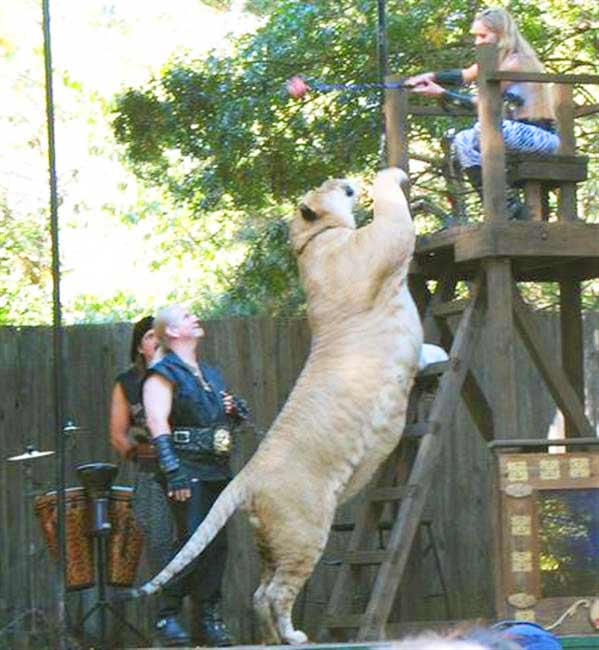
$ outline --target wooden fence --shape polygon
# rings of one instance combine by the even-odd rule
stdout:
[[[29,328],[0,328],[0,627],[14,618],[27,604],[27,566],[32,566],[38,605],[52,615],[55,598],[55,565],[49,558],[37,521],[28,516],[33,528],[33,546],[27,550],[24,541],[25,512],[31,512],[32,496],[54,489],[54,455],[34,462],[34,487],[27,493],[22,465],[6,462],[6,458],[22,452],[30,444],[41,450],[54,449],[52,369],[52,334],[50,328]],[[464,408],[459,408],[445,446],[431,500],[434,534],[449,582],[449,597],[452,619],[493,616],[493,593],[490,516],[490,455]],[[249,400],[254,422],[241,436],[232,461],[236,470],[248,459],[285,400],[305,360],[309,346],[309,333],[304,320],[233,319],[208,322],[203,354],[205,359],[221,368],[234,391]],[[78,484],[74,470],[81,463],[103,461],[119,463],[118,485],[131,485],[133,468],[117,458],[108,445],[108,407],[114,376],[127,366],[130,324],[73,326],[65,329],[65,349],[67,376],[65,415],[83,429],[67,438],[68,486]],[[258,561],[245,518],[238,513],[229,525],[230,557],[225,583],[225,615],[240,642],[257,640],[250,599],[258,581]],[[423,536],[421,552],[415,553],[397,604],[396,617],[401,620],[438,620],[446,617],[437,573]],[[522,347],[517,348],[520,412],[521,437],[544,437],[556,417],[555,406]],[[296,616],[309,634],[317,630],[335,575],[335,557],[346,541],[343,533],[333,533],[321,565],[298,600]],[[585,319],[586,383],[588,411],[595,424],[599,413],[599,314],[591,314]],[[126,618],[136,626],[149,631],[156,604],[149,600],[127,605]],[[93,591],[68,595],[70,615],[76,621],[94,601]],[[539,335],[555,342],[556,358],[559,353],[559,324],[552,316],[542,317]],[[484,388],[489,360],[484,338],[477,353],[477,375]],[[351,519],[352,503],[341,509],[339,519]],[[149,577],[143,561],[139,580]]]

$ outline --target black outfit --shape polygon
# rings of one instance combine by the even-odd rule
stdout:
[[[173,556],[187,541],[206,516],[214,502],[232,477],[227,454],[217,453],[208,444],[197,444],[199,439],[204,440],[219,428],[232,429],[244,416],[246,412],[243,400],[235,400],[237,415],[233,417],[225,413],[222,394],[226,389],[223,377],[218,371],[203,363],[199,364],[206,384],[193,373],[192,369],[173,352],[169,352],[156,364],[149,369],[148,376],[159,374],[173,384],[174,392],[169,422],[172,430],[172,447],[190,482],[191,498],[186,501],[168,500],[177,525],[177,547]],[[161,610],[161,617],[172,617],[180,612],[183,596],[190,595],[199,606],[201,615],[200,626],[204,628],[204,623],[211,621],[218,627],[222,622],[216,610],[221,598],[221,585],[226,563],[227,547],[226,533],[223,529],[203,552],[181,573],[166,585],[163,592],[169,605]],[[156,476],[166,491],[166,480],[163,472],[159,472]]]
[[[133,460],[136,470],[134,480],[133,511],[136,521],[143,532],[144,540],[144,550],[150,571],[155,576],[171,558],[174,527],[167,498],[155,478],[155,474],[159,470],[157,453],[150,441],[150,435],[146,428],[146,420],[142,400],[142,383],[145,372],[135,365],[117,376],[116,381],[122,388],[129,406],[130,433],[137,443]],[[161,596],[159,608],[167,608],[168,604]]]

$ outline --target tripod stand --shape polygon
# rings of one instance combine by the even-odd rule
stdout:
[[[0,637],[15,631],[17,634],[31,639],[48,630],[49,622],[45,612],[38,607],[35,575],[33,567],[36,552],[32,534],[32,512],[29,501],[35,496],[35,487],[39,488],[39,483],[34,480],[32,462],[41,458],[53,455],[54,451],[36,451],[33,446],[28,446],[23,454],[9,457],[7,461],[21,463],[23,479],[23,498],[21,502],[20,518],[21,526],[21,547],[25,553],[24,567],[25,571],[25,608],[11,622],[0,630]]]
[[[107,578],[107,542],[112,528],[108,514],[109,497],[112,484],[117,472],[117,467],[111,464],[103,463],[94,463],[78,466],[77,472],[80,479],[90,500],[90,533],[94,538],[94,546],[96,567],[97,603],[86,613],[81,622],[81,627],[97,611],[99,622],[99,641],[96,647],[100,650],[108,650],[107,634],[108,612],[149,646],[149,641],[141,632],[125,619],[121,613],[108,601],[106,588]]]

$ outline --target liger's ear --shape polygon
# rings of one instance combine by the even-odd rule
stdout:
[[[302,203],[299,207],[300,212],[303,218],[307,221],[314,221],[318,219],[318,214],[308,206]]]

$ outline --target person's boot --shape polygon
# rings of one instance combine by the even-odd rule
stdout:
[[[217,647],[233,646],[233,640],[222,617],[221,609],[219,601],[203,601],[198,604],[199,616],[199,631],[201,636],[200,641],[208,646]]]
[[[506,188],[506,203],[508,220],[526,220],[528,217],[528,211],[525,204],[520,201],[516,189],[508,185]],[[482,170],[480,166],[474,166],[463,169],[470,182],[482,201],[483,196],[482,183]]]
[[[508,219],[513,220],[527,220],[529,217],[528,208],[519,198],[514,188],[510,187],[506,188],[507,204],[507,209]]]
[[[155,624],[156,636],[156,641],[162,646],[169,647],[182,646],[186,646],[190,644],[191,638],[189,634],[180,624],[175,616],[166,616],[159,619]]]

